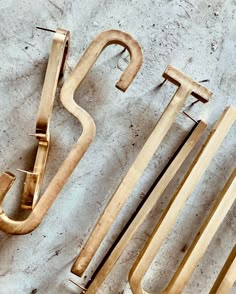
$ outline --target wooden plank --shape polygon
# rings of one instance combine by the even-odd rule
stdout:
[[[137,258],[132,267],[129,276],[129,280],[132,291],[136,294],[142,294],[146,292],[142,288],[142,280],[149,267],[164,241],[174,225],[180,212],[184,206],[185,203],[194,190],[221,144],[235,121],[236,117],[236,108],[232,107],[227,107],[213,128],[202,151],[194,163],[188,174],[187,174],[166,208],[152,234]]]
[[[137,213],[133,220],[127,228],[123,235],[97,274],[88,288],[87,293],[97,293],[97,291],[104,281],[112,269],[121,254],[135,233],[138,229],[161,196],[164,191],[167,187],[178,171],[190,153],[199,141],[207,127],[207,126],[204,122],[200,121],[189,137],[185,143],[176,155],[169,166],[166,170],[153,189],[153,190],[142,206]]]
[[[203,256],[220,225],[223,221],[226,215],[232,206],[236,198],[236,170],[235,168],[228,181],[220,194],[217,198],[213,206],[202,225],[199,231],[196,235],[191,245],[185,255],[181,263],[170,282],[166,289],[162,292],[163,294],[182,293],[183,290],[191,276],[198,263]]]
[[[188,96],[192,94],[204,103],[207,102],[212,93],[207,89],[182,73],[172,66],[169,65],[163,75],[166,78],[178,85],[179,87],[162,115],[153,131],[149,137],[132,165],[109,201],[101,216],[97,222],[86,243],[83,247],[71,270],[75,275],[82,276],[109,230],[124,204],[127,201],[128,197],[134,188],[160,144],[175,120],[177,115],[183,106]]]

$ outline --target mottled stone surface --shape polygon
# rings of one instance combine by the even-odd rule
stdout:
[[[0,49],[1,53],[0,78],[0,169],[15,172],[16,167],[31,170],[37,141],[27,135],[34,132],[36,116],[52,37],[50,33],[35,30],[36,25],[53,29],[60,27],[71,31],[71,46],[66,77],[92,39],[101,31],[113,28],[128,32],[138,40],[143,48],[145,61],[141,71],[125,94],[115,89],[115,83],[127,64],[127,54],[118,46],[108,47],[76,94],[76,101],[92,115],[97,125],[97,135],[95,141],[77,168],[38,229],[26,236],[9,236],[0,232],[0,294],[61,293],[79,293],[78,289],[67,280],[72,277],[76,281],[85,284],[91,273],[128,218],[176,148],[192,126],[192,122],[181,114],[158,150],[140,182],[133,192],[93,263],[82,281],[69,273],[72,264],[108,200],[143,145],[175,90],[175,86],[166,83],[160,90],[155,87],[162,81],[161,76],[166,66],[171,63],[197,80],[209,80],[203,84],[213,90],[214,95],[207,105],[197,104],[187,111],[196,119],[203,118],[211,127],[227,105],[236,105],[236,66],[235,62],[236,46],[236,0],[223,1],[165,0],[108,1],[50,0],[28,1],[0,0]],[[144,280],[144,288],[155,293],[164,287],[178,265],[207,212],[235,165],[236,131],[234,126],[194,193],[189,199],[172,232],[153,263]],[[206,254],[199,264],[183,293],[207,293],[236,240],[235,211],[234,206],[217,233]],[[127,276],[129,269],[171,196],[188,165],[184,166],[117,263],[100,292],[106,294],[131,293],[127,281]],[[51,126],[52,144],[44,187],[46,187],[81,132],[80,123],[66,111],[60,103],[58,90]],[[17,181],[9,193],[4,205],[5,210],[13,217],[19,217],[18,208],[24,176],[17,173]],[[195,98],[190,98],[186,104],[187,108]]]

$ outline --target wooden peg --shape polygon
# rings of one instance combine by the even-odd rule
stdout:
[[[233,286],[236,280],[236,245],[235,245],[218,276],[209,294],[229,294],[230,290]]]
[[[97,291],[104,281],[112,269],[121,254],[137,230],[143,222],[173,178],[193,149],[199,141],[205,131],[207,126],[204,122],[200,121],[194,128],[194,129],[188,137],[182,147],[173,159],[171,163],[165,171],[153,189],[151,193],[137,213],[127,228],[115,247],[106,260],[103,265],[93,279],[92,277],[92,282],[88,288],[87,292],[88,294],[97,293]]]
[[[79,255],[72,268],[73,273],[81,277],[85,271],[113,223],[130,194],[140,178],[155,152],[161,143],[166,134],[175,120],[177,115],[183,106],[189,95],[193,95],[202,102],[204,103],[208,102],[209,98],[212,94],[209,90],[185,75],[171,65],[169,65],[163,75],[164,78],[169,80],[178,86],[177,90],[159,121],[140,152],[133,164],[113,195],[107,205],[95,226],[87,241]]]
[[[209,136],[207,141],[200,154],[195,160],[191,168],[167,206],[153,232],[132,267],[129,276],[129,280],[132,291],[136,294],[141,294],[146,293],[142,288],[142,280],[152,261],[175,223],[178,216],[184,206],[185,203],[194,190],[221,144],[235,121],[236,117],[236,108],[230,107],[225,109],[225,110],[213,128]]]

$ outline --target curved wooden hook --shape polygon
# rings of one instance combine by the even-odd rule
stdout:
[[[74,93],[88,73],[102,51],[110,44],[120,44],[128,50],[131,56],[131,60],[129,65],[126,70],[122,75],[119,81],[116,85],[118,89],[125,91],[130,85],[140,68],[142,63],[142,52],[140,47],[136,41],[129,35],[120,31],[111,30],[102,33],[95,38],[82,57],[73,71],[63,85],[61,92],[61,100],[65,108],[81,122],[83,130],[78,142],[76,143],[66,159],[61,166],[41,198],[27,219],[22,221],[16,221],[9,218],[2,210],[2,203],[6,193],[14,180],[14,176],[9,173],[3,174],[0,178],[0,183],[3,183],[0,189],[0,230],[10,234],[27,234],[34,230],[41,222],[43,218],[61,190],[93,140],[96,132],[96,128],[93,120],[87,112],[74,102]]]
[[[130,55],[130,62],[128,66],[121,76],[119,80],[116,84],[117,88],[122,91],[126,91],[130,85],[140,69],[142,64],[143,58],[142,51],[139,43],[135,40],[128,34],[124,32],[117,30],[109,30],[101,33],[94,39],[83,55],[73,71],[70,75],[69,80],[65,84],[63,88],[64,91],[62,95],[63,104],[66,105],[68,110],[73,108],[68,104],[73,100],[73,96],[75,91],[79,86],[86,76],[102,52],[107,46],[114,44],[118,44],[122,46],[127,49]]]

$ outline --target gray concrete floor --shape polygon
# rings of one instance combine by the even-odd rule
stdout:
[[[53,29],[60,27],[71,31],[71,46],[66,75],[72,70],[84,50],[99,32],[112,28],[126,31],[138,40],[143,48],[144,62],[142,69],[133,83],[125,94],[115,89],[115,83],[127,64],[126,54],[121,54],[122,48],[115,46],[108,48],[100,58],[76,94],[76,101],[91,114],[97,124],[97,135],[94,143],[86,154],[38,229],[26,236],[9,236],[0,232],[0,294],[55,293],[79,293],[78,289],[67,280],[72,277],[75,281],[86,283],[86,278],[81,280],[70,273],[72,264],[108,200],[145,142],[175,90],[175,86],[166,83],[159,91],[155,88],[162,80],[161,75],[169,62],[197,80],[210,80],[204,84],[215,93],[208,105],[196,104],[189,112],[194,118],[205,120],[211,127],[227,105],[236,105],[236,67],[235,63],[236,49],[236,0],[198,1],[188,0],[146,0],[114,1],[44,0],[32,1],[0,0],[0,48],[1,52],[0,79],[0,169],[15,172],[16,168],[31,169],[37,141],[26,135],[33,132],[52,37],[50,33],[35,30],[36,25]],[[176,225],[146,275],[144,282],[145,289],[155,293],[162,289],[173,273],[201,224],[204,217],[235,165],[236,130],[234,125],[198,187],[188,201]],[[192,126],[192,122],[180,113],[178,118],[158,150],[140,182],[133,192],[87,273],[87,279],[128,218],[178,145]],[[207,252],[199,264],[183,293],[207,293],[236,240],[235,211],[234,206],[218,231]],[[127,280],[128,271],[167,203],[186,169],[187,163],[168,188],[162,198],[119,260],[99,293],[108,294],[131,293]],[[52,147],[44,186],[46,187],[81,132],[80,124],[61,105],[58,92],[52,119]],[[17,174],[17,182],[8,194],[4,207],[11,217],[17,215],[23,176]],[[186,107],[195,99],[189,98]],[[236,293],[235,287],[231,293]]]

